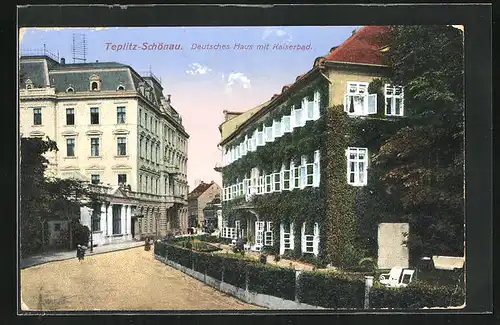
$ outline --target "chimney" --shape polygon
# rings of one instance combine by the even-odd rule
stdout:
[[[65,58],[61,58],[60,60],[60,64],[63,65],[65,64]]]
[[[167,103],[169,103],[171,102],[171,96],[169,93],[167,96],[167,101],[166,99]]]

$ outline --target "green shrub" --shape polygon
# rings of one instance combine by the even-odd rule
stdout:
[[[370,304],[372,308],[416,309],[427,307],[440,307],[459,306],[465,303],[465,293],[460,287],[434,285],[422,282],[416,281],[411,283],[408,287],[402,288],[389,288],[377,286],[373,287],[370,293]]]
[[[166,245],[163,243],[159,242],[155,242],[154,245],[154,254],[157,255],[164,257],[165,257],[166,251]]]
[[[245,268],[247,264],[252,262],[243,259],[229,258],[223,258],[224,278],[224,282],[231,284],[240,288],[244,289],[246,284],[246,270]]]
[[[249,263],[247,266],[249,277],[249,290],[254,292],[266,294],[289,300],[294,300],[295,296],[295,271],[287,268],[280,268],[275,266]]]
[[[312,305],[335,309],[346,308],[358,309],[363,308],[364,300],[364,291],[365,289],[364,282],[361,277],[353,276],[346,274],[334,272],[303,272],[299,280],[300,285],[298,295],[301,302]]]

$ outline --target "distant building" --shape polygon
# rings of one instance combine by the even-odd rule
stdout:
[[[203,225],[204,215],[203,210],[209,202],[213,201],[217,195],[220,197],[221,187],[213,181],[209,183],[205,183],[202,181],[193,191],[188,194],[188,218],[187,223],[182,225],[183,231],[189,227],[201,228]]]
[[[217,194],[213,200],[207,203],[203,211],[204,216],[203,225],[205,228],[212,229],[219,229],[222,225],[222,208],[220,194]]]
[[[48,55],[34,56],[20,56],[19,96],[20,100],[20,132],[22,137],[48,137],[57,143],[59,151],[47,153],[49,163],[47,174],[63,178],[76,178],[87,182],[107,200],[98,211],[82,209],[81,222],[92,229],[94,243],[99,245],[117,241],[165,234],[180,227],[179,220],[187,217],[187,142],[189,137],[184,128],[181,117],[171,104],[170,95],[164,96],[161,82],[151,73],[139,74],[131,67],[117,62],[105,62],[66,64],[63,58],[59,61]]]

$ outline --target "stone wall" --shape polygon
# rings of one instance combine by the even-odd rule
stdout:
[[[409,251],[407,245],[403,243],[407,239],[407,235],[409,232],[409,223],[380,223],[378,229],[378,269],[389,269],[395,266],[405,267],[409,267]]]

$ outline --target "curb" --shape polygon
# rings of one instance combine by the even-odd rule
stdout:
[[[19,269],[25,269],[31,267],[45,264],[55,262],[73,259],[74,258],[76,258],[76,256],[72,256],[68,257],[62,257],[47,261],[36,262],[31,264],[22,266],[20,265]],[[122,248],[101,252],[99,252],[87,253],[86,256],[90,256],[103,254],[115,252],[140,247],[145,245],[142,242],[140,245]]]

